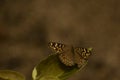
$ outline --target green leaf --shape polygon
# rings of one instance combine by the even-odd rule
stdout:
[[[25,77],[21,74],[17,72],[9,70],[0,70],[0,80],[25,80]]]
[[[34,69],[32,74],[33,80],[64,80],[68,79],[71,75],[82,69],[87,63],[87,60],[83,65],[82,64],[80,68],[77,67],[77,65],[73,66],[69,67],[71,66],[67,66],[62,63],[61,62],[58,57],[58,55],[52,55],[50,56],[44,60],[39,63]]]

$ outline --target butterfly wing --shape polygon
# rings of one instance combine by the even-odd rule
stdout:
[[[48,45],[55,53],[59,54],[65,51],[62,49],[66,46],[65,45],[60,43],[53,42],[49,42]]]
[[[65,52],[61,53],[59,56],[60,61],[67,66],[73,66],[75,64],[74,61],[73,52],[71,51],[71,47],[67,47],[66,49],[65,47]]]
[[[72,47],[71,46],[67,46],[63,44],[54,42],[50,42],[49,45],[50,48],[57,54],[58,54],[60,61],[67,66],[71,66],[74,65],[73,55],[72,51]]]
[[[84,65],[87,60],[82,57],[84,56],[81,55],[83,51],[82,48],[75,48],[74,51],[74,58],[75,62],[78,66],[79,69],[82,65]]]

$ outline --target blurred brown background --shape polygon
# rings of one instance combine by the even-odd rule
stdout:
[[[89,59],[89,63],[87,65],[82,71],[77,73],[70,78],[69,80],[120,80],[120,25],[120,0],[0,0],[0,69],[8,69],[18,71],[22,73],[26,76],[28,80],[31,79],[31,73],[33,68],[38,62],[46,57],[50,54],[47,47],[47,43],[50,41],[59,42],[61,42],[65,44],[71,44],[75,46],[84,47],[92,47],[94,48],[94,52],[93,56]]]

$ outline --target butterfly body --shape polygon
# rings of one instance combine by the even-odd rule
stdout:
[[[74,66],[76,63],[79,68],[82,64],[84,64],[85,60],[86,62],[88,58],[91,54],[91,51],[85,48],[75,48],[72,46],[65,45],[60,43],[52,42],[51,41],[48,45],[57,55],[58,53],[58,56],[61,62],[67,66]]]

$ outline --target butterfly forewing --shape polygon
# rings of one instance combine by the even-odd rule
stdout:
[[[78,54],[84,59],[89,59],[87,58],[91,55],[91,51],[86,48],[75,48],[75,51],[74,52]]]
[[[75,51],[74,60],[78,67],[79,69],[83,64],[84,66],[84,64],[86,60],[81,57],[81,55],[80,55],[76,52]]]
[[[54,42],[50,42],[49,44],[48,42],[48,45],[54,52],[59,54],[63,52],[64,50],[62,49],[66,46],[63,44]]]
[[[75,58],[75,62],[78,66],[79,67],[83,65],[84,65],[84,64],[88,59],[88,58],[91,54],[91,53],[88,49],[84,48],[75,48],[74,51],[75,55],[74,60]]]

